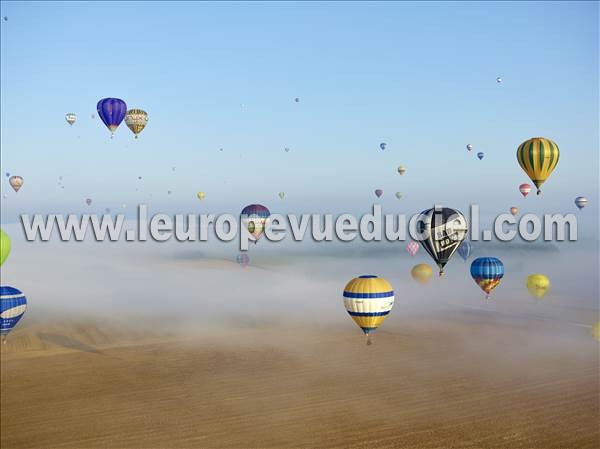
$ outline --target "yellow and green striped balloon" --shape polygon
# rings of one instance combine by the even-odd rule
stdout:
[[[524,142],[518,147],[517,154],[517,159],[521,167],[531,179],[538,189],[537,194],[541,193],[540,187],[552,173],[559,161],[560,152],[556,143],[551,140],[540,137],[534,137]]]

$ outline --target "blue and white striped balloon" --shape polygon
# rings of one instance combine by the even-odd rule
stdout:
[[[4,338],[16,325],[25,313],[27,306],[27,301],[25,295],[18,289],[8,286],[0,286],[0,335]]]

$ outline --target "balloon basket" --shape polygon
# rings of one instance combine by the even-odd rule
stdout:
[[[373,344],[371,336],[371,334],[367,334],[366,343],[367,346],[369,346]]]

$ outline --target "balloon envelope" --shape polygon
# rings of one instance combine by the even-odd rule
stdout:
[[[381,150],[385,150],[387,145],[385,142],[381,142],[379,146]]]
[[[139,109],[131,109],[126,112],[125,118],[125,122],[128,128],[133,132],[136,139],[137,139],[139,134],[145,127],[148,121],[148,115],[145,110]]]
[[[0,229],[0,266],[4,263],[8,256],[10,252],[11,248],[11,243],[10,239],[8,235],[4,230]]]
[[[72,113],[67,113],[65,116],[65,118],[67,122],[69,125],[73,125],[76,121],[76,114]]]
[[[245,268],[248,266],[250,259],[247,253],[245,252],[241,252],[236,258],[237,263],[244,268]]]
[[[510,213],[514,216],[516,216],[517,215],[519,210],[518,208],[513,206],[513,207],[510,208]]]
[[[486,294],[486,298],[488,298],[492,290],[498,286],[504,274],[504,265],[500,260],[494,257],[481,257],[474,260],[471,265],[470,272],[472,277],[476,283]]]
[[[472,245],[469,241],[465,240],[461,244],[458,248],[458,253],[461,258],[465,261],[466,261],[471,254],[472,252]]]
[[[7,286],[0,286],[0,334],[3,338],[13,329],[22,317],[26,310],[27,306],[27,301],[25,295],[19,290],[13,287]]]
[[[396,192],[395,195],[397,199],[401,199],[403,196],[404,195],[400,192]]]
[[[92,199],[88,198],[85,200],[85,202],[88,206],[91,205],[92,201]]]
[[[520,166],[530,178],[537,188],[537,195],[541,193],[540,187],[549,177],[557,165],[560,157],[560,152],[557,144],[549,139],[538,137],[534,137],[524,142],[518,147],[516,156]]]
[[[379,199],[383,194],[384,193],[382,189],[376,189],[375,192],[375,194]]]
[[[578,196],[574,201],[575,204],[577,208],[581,210],[583,208],[587,205],[588,201],[587,198],[586,198],[582,196]]]
[[[408,243],[406,247],[407,252],[412,256],[415,256],[417,253],[419,249],[419,245],[417,242],[413,241],[412,241]]]
[[[352,318],[365,334],[369,334],[378,328],[392,309],[394,302],[394,292],[392,287],[387,280],[371,275],[364,275],[353,279],[345,285],[343,295],[345,308]]]
[[[407,170],[405,166],[401,165],[397,168],[398,173],[401,175],[403,175],[406,171]]]
[[[204,200],[206,195],[205,192],[202,191],[197,193],[197,198],[201,201],[203,201]]]
[[[473,149],[473,145],[471,144],[467,144],[466,147],[467,150],[470,151]]]
[[[285,195],[285,193],[283,192],[279,192],[278,195],[280,199],[284,199]]]
[[[592,328],[592,336],[593,336],[595,340],[600,341],[600,320],[599,322],[595,323]]]
[[[427,284],[432,276],[433,272],[432,268],[427,264],[423,263],[414,266],[411,271],[411,275],[414,280],[422,284]]]
[[[419,242],[436,263],[439,269],[439,274],[442,275],[444,267],[466,237],[468,232],[468,225],[466,219],[462,213],[457,210],[450,208],[441,207],[427,210],[421,213],[417,223],[417,230],[425,238]]]
[[[481,161],[483,159],[485,155],[484,152],[479,152],[478,151],[477,156]]]
[[[529,194],[532,188],[531,189],[531,185],[524,183],[519,186],[519,190],[521,194],[525,197]]]
[[[264,230],[268,223],[270,214],[269,209],[262,205],[258,204],[252,204],[243,208],[241,212],[240,217],[242,224],[254,238],[255,243],[262,237]]]
[[[11,176],[9,179],[9,183],[13,189],[17,192],[19,191],[22,186],[23,186],[24,182],[23,177],[19,176],[14,175],[16,176]]]
[[[533,274],[528,276],[526,282],[526,286],[528,290],[531,295],[537,298],[541,298],[546,295],[550,287],[550,281],[548,277],[542,274]]]
[[[116,98],[103,98],[97,104],[97,111],[99,116],[105,125],[111,132],[113,134],[125,117],[127,110],[127,105],[123,100]]]

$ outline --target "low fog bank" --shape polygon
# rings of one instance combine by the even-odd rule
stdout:
[[[200,243],[24,242],[16,238],[12,253],[2,268],[2,284],[13,285],[26,293],[30,306],[23,324],[30,320],[43,321],[45,317],[82,317],[141,323],[158,321],[161,327],[183,328],[187,325],[224,323],[276,323],[284,320],[302,326],[345,326],[352,323],[344,310],[341,293],[346,283],[355,276],[369,273],[383,276],[391,282],[396,293],[396,302],[386,327],[398,317],[433,317],[448,312],[465,311],[554,322],[584,327],[598,321],[598,262],[596,248],[578,242],[572,243],[475,242],[472,257],[466,263],[457,254],[446,267],[446,276],[440,279],[435,273],[427,286],[419,285],[411,278],[410,269],[418,263],[434,264],[422,248],[414,258],[405,251],[405,243],[375,242],[305,242],[301,245],[261,241],[248,250],[250,265],[244,269],[234,261],[239,252],[236,243],[206,242]],[[488,302],[469,274],[470,261],[479,256],[496,256],[504,261],[505,277]],[[525,286],[526,275],[542,272],[551,279],[551,290],[545,298],[537,300],[529,296]]]

